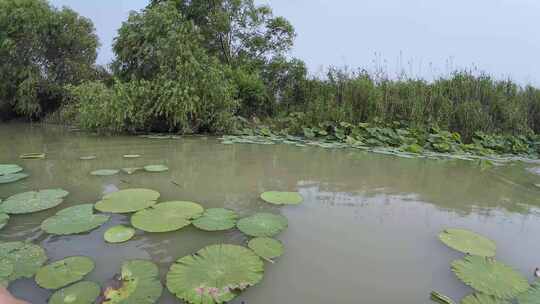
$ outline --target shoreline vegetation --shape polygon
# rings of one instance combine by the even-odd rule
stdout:
[[[120,29],[113,45],[115,58],[107,68],[95,64],[99,43],[92,21],[67,8],[57,9],[44,0],[0,0],[0,120],[20,120],[49,122],[76,126],[84,130],[106,133],[142,133],[207,134],[224,135],[223,143],[290,143],[298,146],[317,145],[326,148],[348,147],[366,150],[378,150],[403,156],[438,154],[452,154],[464,157],[511,157],[538,158],[540,149],[540,89],[530,86],[522,86],[510,80],[498,80],[486,74],[458,70],[447,77],[429,81],[402,76],[395,78],[362,70],[331,68],[321,77],[310,75],[303,61],[289,56],[296,34],[293,25],[283,17],[275,16],[270,7],[257,5],[251,0],[218,0],[209,5],[205,0],[154,0],[143,10],[131,13]]]

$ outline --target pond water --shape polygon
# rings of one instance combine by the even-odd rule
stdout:
[[[290,303],[322,304],[393,303],[429,303],[429,292],[436,290],[458,299],[470,292],[449,270],[450,262],[462,256],[438,242],[437,234],[446,227],[461,227],[470,229],[493,239],[498,245],[498,259],[516,268],[532,280],[533,269],[540,265],[540,189],[533,186],[540,178],[526,170],[526,164],[516,162],[482,171],[476,163],[458,160],[407,159],[346,149],[340,150],[284,145],[223,145],[214,137],[187,137],[165,140],[125,136],[108,137],[70,131],[63,127],[21,124],[0,124],[0,163],[18,163],[31,175],[28,179],[0,186],[0,198],[35,189],[63,188],[71,192],[65,202],[55,209],[29,215],[12,217],[7,227],[0,231],[0,241],[31,240],[45,248],[50,259],[55,260],[74,255],[87,255],[95,260],[96,268],[87,278],[103,284],[119,272],[122,261],[130,259],[151,259],[158,264],[163,278],[172,262],[205,246],[217,243],[245,244],[247,238],[237,231],[210,233],[188,227],[174,233],[154,234],[138,232],[134,239],[124,244],[106,244],[103,240],[104,231],[115,224],[129,224],[129,216],[116,215],[102,227],[85,235],[49,236],[38,228],[42,221],[65,207],[98,201],[103,194],[126,188],[149,188],[161,192],[160,201],[183,200],[199,202],[205,207],[223,207],[233,209],[243,216],[262,211],[284,214],[289,220],[289,228],[277,237],[285,244],[285,254],[274,264],[266,264],[264,281],[245,292],[232,303],[261,304]],[[267,190],[299,191],[306,199],[300,206],[278,207],[261,202],[258,195]],[[89,172],[98,169],[144,166],[148,164],[163,164],[171,168],[169,172],[155,174],[140,172],[133,175],[122,174],[110,177],[91,176]],[[14,294],[35,304],[44,304],[51,293],[37,287],[33,280],[20,280],[9,286]],[[46,160],[20,160],[18,155],[30,152],[46,152]],[[159,303],[179,303],[166,290]],[[128,160],[121,158],[125,154],[142,154],[141,158]],[[78,160],[84,155],[97,155],[97,159],[89,161]]]

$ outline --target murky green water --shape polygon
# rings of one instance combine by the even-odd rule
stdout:
[[[60,127],[20,124],[0,125],[0,163],[19,163],[32,177],[19,182],[0,186],[0,197],[4,198],[23,191],[61,187],[72,193],[58,208],[36,214],[12,217],[9,225],[0,232],[0,241],[32,240],[44,247],[52,261],[74,255],[91,256],[98,265],[88,278],[103,284],[118,272],[122,261],[135,258],[152,259],[160,265],[162,277],[173,260],[215,243],[243,244],[247,239],[239,232],[207,233],[189,227],[173,233],[157,234],[139,233],[132,241],[118,245],[106,244],[102,239],[103,232],[110,226],[129,223],[128,216],[116,215],[106,225],[85,235],[56,237],[43,234],[39,228],[40,222],[63,208],[80,203],[94,203],[105,193],[127,188],[142,187],[158,190],[162,195],[160,200],[189,200],[199,202],[206,207],[226,207],[245,215],[260,211],[280,213],[289,218],[289,229],[277,237],[285,243],[286,253],[274,265],[266,265],[265,277],[261,284],[248,290],[232,303],[263,304],[288,303],[324,304],[391,303],[429,303],[429,293],[435,289],[458,299],[470,291],[449,271],[449,262],[461,256],[440,243],[436,236],[441,229],[450,226],[470,228],[495,240],[498,246],[498,259],[515,267],[532,279],[532,270],[540,264],[540,208],[540,190],[534,187],[540,178],[526,171],[524,164],[516,163],[483,171],[472,162],[449,160],[405,159],[350,150],[330,150],[313,147],[302,148],[286,145],[223,145],[211,137],[189,137],[173,140],[160,140],[135,137],[108,137],[72,132]],[[263,203],[257,198],[264,190],[300,191],[306,200],[301,206],[278,208]],[[158,174],[141,173],[108,177],[90,177],[89,172],[97,169],[144,166],[148,164],[166,164],[170,172]],[[35,304],[45,303],[50,293],[37,287],[32,280],[19,280],[9,287],[16,295]],[[29,152],[46,152],[47,160],[19,160],[18,155]],[[166,291],[159,303],[178,303]],[[143,154],[141,159],[125,160],[123,154]],[[98,159],[90,161],[78,160],[83,155],[97,155]]]

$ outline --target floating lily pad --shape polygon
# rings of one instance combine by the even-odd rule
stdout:
[[[193,221],[193,225],[198,228],[202,230],[209,231],[219,231],[228,230],[234,228],[237,220],[237,216],[235,212],[231,210],[222,208],[212,208],[206,210],[202,216]]]
[[[170,202],[166,202],[155,205],[153,207],[139,211],[132,216],[131,222],[134,227],[148,232],[166,232],[175,231],[191,224],[191,220],[200,217],[204,211],[203,207],[196,203],[180,201],[174,201]]]
[[[153,206],[157,201],[160,195],[157,191],[146,189],[127,189],[108,194],[103,197],[102,200],[95,204],[95,208],[101,212],[122,213],[129,213],[134,212]]]
[[[0,176],[5,175],[18,173],[24,170],[23,169],[23,168],[18,165],[14,164],[0,164]]]
[[[284,250],[283,245],[280,241],[270,238],[263,237],[261,238],[257,238],[251,239],[248,243],[248,247],[254,251],[258,255],[266,259],[271,259],[279,257],[283,254]]]
[[[62,189],[48,189],[44,190],[24,192],[11,196],[4,201],[1,206],[2,211],[8,214],[24,214],[38,212],[55,207],[61,204],[63,199],[70,193]]]
[[[101,304],[155,304],[162,294],[163,288],[159,280],[159,274],[157,266],[153,262],[142,260],[131,260],[123,263],[120,280],[115,285],[119,285],[112,288],[107,288],[104,293],[105,300]]]
[[[486,257],[491,257],[495,256],[496,250],[496,246],[494,242],[480,235],[465,229],[446,229],[439,234],[439,239],[445,244],[449,247],[455,250],[468,254]]]
[[[20,155],[21,160],[22,159],[44,159],[46,157],[45,153],[27,153],[25,154]]]
[[[246,218],[244,218],[238,221],[237,225],[238,229],[247,235],[255,237],[272,237],[278,234],[286,228],[287,228],[288,224],[287,218],[280,215],[276,215],[268,213],[258,213]]]
[[[115,175],[119,173],[119,170],[115,169],[99,169],[101,170],[96,170],[91,172],[90,174],[94,176],[110,176]]]
[[[104,237],[105,240],[110,243],[120,243],[125,242],[129,240],[135,235],[135,231],[133,228],[122,225],[117,225],[119,226],[114,226],[110,228],[105,232]]]
[[[166,277],[167,287],[171,293],[175,294],[178,298],[193,304],[208,304],[229,302],[245,289],[256,284],[262,280],[264,271],[264,265],[261,259],[250,250],[244,247],[235,245],[212,245],[199,250],[196,255],[191,255],[178,259],[171,267]]]
[[[46,261],[47,257],[45,251],[39,246],[30,243],[16,242],[8,242],[4,243],[0,243],[0,261],[8,260],[13,266],[13,272],[7,277],[7,281],[13,281],[22,278],[31,278]]]
[[[23,179],[28,177],[30,175],[23,173],[16,173],[12,174],[0,175],[0,184],[5,184],[15,182]]]
[[[6,226],[10,218],[9,215],[4,213],[0,211],[0,230]]]
[[[456,276],[467,285],[479,292],[499,298],[504,299],[510,299],[521,293],[526,291],[529,287],[527,280],[520,274],[508,266],[492,259],[479,256],[468,255],[462,260],[457,260],[452,263],[452,269]]]
[[[0,281],[5,280],[7,280],[10,275],[14,272],[14,266],[12,262],[10,260],[6,259],[2,259],[1,261],[0,259]]]
[[[99,296],[101,292],[101,289],[99,285],[93,282],[86,281],[82,281],[57,291],[52,295],[47,304],[93,304]]]
[[[93,160],[97,158],[97,157],[93,155],[88,155],[90,156],[83,156],[78,159],[82,160]]]
[[[138,154],[125,154],[127,155],[123,155],[123,158],[130,159],[139,158],[142,156]]]
[[[529,288],[526,292],[520,295],[519,295],[517,299],[519,304],[539,304],[540,302],[540,281],[535,281]]]
[[[139,167],[138,167],[135,167],[131,168],[122,168],[121,170],[125,173],[129,175],[133,174],[138,171],[144,169]]]
[[[36,283],[41,287],[47,289],[58,289],[66,286],[70,284],[81,280],[94,269],[95,265],[91,258],[83,256],[76,256],[63,259],[47,265],[39,269],[36,274],[35,279]]]
[[[281,205],[296,205],[300,204],[303,200],[303,198],[299,193],[295,192],[288,192],[268,191],[270,192],[265,192],[261,194],[261,198],[265,201],[272,204]]]
[[[496,298],[495,297],[479,293],[469,295],[461,300],[460,304],[509,304],[509,302],[505,300]]]
[[[67,208],[60,211],[55,215],[45,220],[41,225],[42,230],[50,234],[63,235],[76,234],[86,232],[94,229],[100,226],[109,220],[110,217],[106,215],[97,215],[93,213],[93,204],[81,204],[83,205],[78,205]]]
[[[148,166],[144,166],[144,170],[148,172],[158,173],[160,172],[164,172],[169,170],[167,166],[161,165],[146,165]]]

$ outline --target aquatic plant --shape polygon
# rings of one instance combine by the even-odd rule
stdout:
[[[88,155],[90,156],[82,156],[78,158],[81,160],[93,160],[97,159],[97,157],[93,155]]]
[[[303,197],[299,193],[295,192],[285,192],[273,191],[269,191],[261,194],[261,198],[266,202],[277,205],[298,205],[303,201]]]
[[[123,158],[130,159],[139,158],[142,156],[138,154],[125,154],[127,155],[123,155]]]
[[[18,165],[14,164],[0,164],[0,176],[17,173],[23,171],[23,168]]]
[[[287,218],[282,216],[268,213],[257,213],[253,215],[239,220],[237,224],[238,229],[247,235],[255,237],[272,237],[278,234],[286,228],[287,228],[288,224]]]
[[[475,293],[470,295],[469,295],[462,299],[460,303],[461,304],[510,304],[510,302],[504,299],[497,298],[492,296],[480,293]]]
[[[531,285],[527,291],[519,295],[517,299],[519,304],[536,304],[540,303],[540,281],[537,280],[532,284]]]
[[[49,299],[48,304],[94,304],[96,300],[99,296],[101,292],[101,289],[99,285],[93,282],[87,281],[81,281],[65,288],[59,290],[52,294],[51,298]]]
[[[18,242],[0,242],[0,261],[8,261],[12,266],[12,271],[7,277],[6,281],[13,281],[22,278],[31,278],[46,261],[47,257],[45,251],[42,247],[30,243]]]
[[[191,220],[195,219],[201,216],[204,211],[203,207],[198,204],[193,202],[177,201],[172,201],[170,202],[165,202],[154,205],[146,209],[136,212],[131,218],[131,222],[134,227],[141,230],[149,232],[166,232],[175,231],[191,224]]]
[[[92,259],[84,256],[76,256],[63,259],[44,266],[37,271],[35,278],[36,283],[42,288],[55,290],[66,286],[70,284],[81,280],[94,269],[95,265]]]
[[[152,206],[157,203],[157,201],[160,196],[159,192],[148,189],[139,189],[130,189],[122,190],[105,195],[102,199],[94,205],[94,208],[102,212],[119,213],[129,213],[138,211]]]
[[[127,241],[131,239],[135,234],[135,230],[133,228],[126,226],[122,225],[118,225],[110,228],[105,231],[104,236],[105,241],[109,243],[122,243]]]
[[[31,191],[17,194],[9,197],[0,205],[0,209],[7,214],[24,214],[37,212],[53,208],[61,204],[63,199],[70,193],[62,189],[45,189],[47,190]]]
[[[486,257],[491,257],[495,256],[496,246],[494,242],[480,235],[468,230],[462,229],[450,228],[442,231],[439,235],[439,239],[450,248],[468,254]]]
[[[270,260],[274,258],[280,257],[284,251],[283,245],[280,241],[270,238],[264,237],[255,238],[251,239],[248,243],[248,247],[254,251],[258,255],[266,260]]]
[[[144,168],[138,167],[131,167],[129,168],[124,168],[120,169],[123,170],[121,171],[129,175],[133,174],[138,171],[142,170]]]
[[[97,170],[90,172],[91,175],[96,176],[110,176],[118,174],[120,170],[116,169],[100,169],[98,170]]]
[[[193,225],[198,228],[202,230],[209,231],[220,231],[227,230],[231,229],[235,227],[238,216],[234,211],[228,209],[220,208],[211,208],[206,210],[202,216],[198,218],[193,221]]]
[[[58,212],[53,216],[45,220],[41,225],[41,229],[46,232],[51,234],[62,235],[76,234],[90,231],[101,226],[103,224],[109,220],[110,216],[93,213],[93,204],[83,204],[70,207],[62,210]]]
[[[2,212],[0,208],[0,231],[3,228],[7,225],[10,218],[10,216],[9,215]],[[1,203],[1,199],[0,202]],[[1,205],[0,206],[1,208]]]
[[[146,165],[148,166],[144,166],[144,170],[148,172],[164,172],[169,170],[169,168],[167,166],[163,165]]]
[[[47,156],[46,155],[45,153],[27,153],[20,155],[20,158],[23,159],[43,159]]]
[[[0,175],[0,184],[5,184],[15,182],[26,178],[30,176],[29,175],[24,173],[12,173],[14,174],[10,174]]]
[[[430,299],[434,302],[436,302],[440,304],[455,304],[455,302],[450,298],[438,292],[432,291],[430,295]]]

